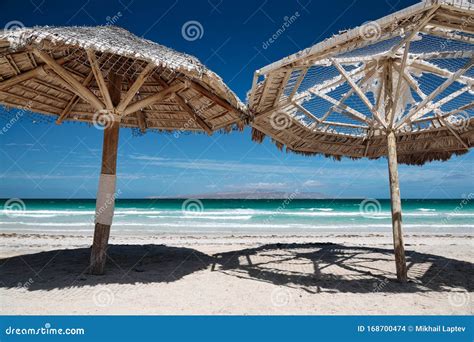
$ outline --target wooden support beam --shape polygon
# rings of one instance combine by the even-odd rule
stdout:
[[[79,96],[75,94],[68,103],[57,119],[55,123],[57,124],[61,124],[68,116],[71,112],[72,108],[77,104],[80,98]],[[84,81],[81,83],[85,86],[87,86],[91,81],[94,75],[95,74],[91,71]]]
[[[197,114],[185,100],[181,95],[177,94],[174,98],[174,99],[179,105],[184,110],[189,114],[192,119],[193,120],[209,135],[211,135],[213,131],[211,127]]]
[[[368,70],[368,71],[365,76],[361,79],[360,84],[360,86],[364,85],[374,74],[376,71],[376,67],[373,68]],[[352,96],[355,91],[356,90],[352,88],[339,100],[339,104],[342,105]],[[338,106],[332,106],[321,118],[321,122],[323,122],[330,116],[337,107]]]
[[[148,63],[142,71],[134,82],[130,87],[118,106],[117,105],[117,110],[120,114],[125,110],[136,94],[142,86],[150,74],[154,71],[155,67],[154,63]]]
[[[139,128],[141,132],[141,133],[145,133],[147,129],[146,113],[143,111],[137,111],[135,114],[137,118]]]
[[[285,89],[292,72],[291,68],[290,70],[287,70],[285,75],[278,90],[273,103],[273,107],[279,103],[281,96],[283,93]]]
[[[402,126],[410,121],[415,120],[424,115],[423,111],[421,116],[416,114],[420,111],[439,94],[443,92],[447,88],[470,68],[474,62],[474,58],[471,58],[464,66],[454,73],[434,91],[424,99],[414,108],[407,114],[403,121],[402,121],[395,127],[398,129]]]
[[[395,134],[392,130],[387,133],[387,153],[391,201],[392,226],[393,234],[394,252],[395,256],[397,279],[401,282],[407,282],[407,270],[403,238],[402,225],[402,212],[400,192],[399,184],[397,155]]]
[[[165,89],[153,95],[147,97],[141,100],[135,102],[131,104],[123,111],[122,116],[125,116],[136,112],[140,110],[145,107],[162,100],[170,96],[174,93],[185,88],[187,83],[178,83]]]
[[[339,75],[327,80],[320,84],[316,84],[313,86],[307,89],[303,92],[298,93],[294,95],[292,100],[300,102],[302,100],[309,94],[315,91],[322,93],[326,93],[330,90],[341,85],[346,81],[342,75]],[[351,77],[357,77],[362,73],[366,72],[366,68],[372,65],[368,63],[364,65],[350,71],[348,74]]]
[[[439,120],[453,135],[464,147],[467,150],[469,150],[469,146],[451,126],[449,123],[447,123],[445,119],[441,116],[437,116]]]
[[[365,115],[354,109],[341,103],[333,98],[323,93],[320,93],[316,91],[312,90],[311,92],[315,95],[320,97],[336,106],[336,107],[339,111],[343,111],[348,113],[350,114],[356,119],[371,125],[371,123]]]
[[[408,84],[418,95],[422,100],[426,98],[426,94],[423,93],[417,82],[405,69],[403,73],[401,73],[400,69],[400,67],[397,63],[393,63],[392,65],[393,67],[397,72],[402,74],[402,75],[405,80]]]
[[[424,18],[423,19],[404,39],[391,49],[391,53],[396,53],[403,45],[407,45],[408,46],[410,42],[417,33],[424,28],[433,17],[436,11],[439,9],[440,5],[436,5],[438,6],[435,6],[426,13]]]
[[[41,59],[63,80],[71,86],[78,94],[80,96],[85,100],[91,104],[96,110],[101,110],[106,109],[104,105],[92,92],[81,84],[76,78],[72,76],[70,72],[66,70],[60,65],[50,56],[46,53],[42,51],[38,50],[34,50],[35,55],[37,55]]]
[[[394,100],[393,107],[391,110],[392,113],[389,117],[388,123],[388,127],[391,129],[393,127],[393,123],[395,119],[396,112],[400,94],[403,77],[403,73],[405,72],[406,63],[407,63],[408,54],[410,46],[410,40],[407,40],[404,50],[399,72],[398,73],[398,78],[396,87]],[[392,71],[393,73],[393,69],[392,67]],[[403,108],[402,111],[403,113]]]
[[[442,98],[438,101],[434,103],[431,103],[419,112],[418,118],[422,117],[426,114],[432,111],[437,110],[442,106],[447,103],[453,100],[463,94],[472,89],[472,87],[470,86],[466,86],[462,88],[461,88]]]
[[[89,270],[91,274],[100,275],[104,274],[107,255],[108,241],[110,234],[110,229],[114,212],[115,201],[117,153],[118,148],[120,121],[113,120],[107,124],[104,130],[104,135],[102,157],[102,165],[96,204],[96,211],[95,226],[93,244],[91,250],[90,266]],[[112,73],[109,74],[109,83],[108,88],[113,106],[117,106],[120,101],[120,90],[122,81],[122,77]]]
[[[30,70],[22,73],[10,78],[3,80],[0,84],[0,90],[11,87],[17,84],[31,79],[37,77],[46,76],[47,74],[45,70],[45,65],[42,65]],[[60,65],[64,64],[68,60],[64,57],[61,58],[57,59],[56,58],[55,62]]]
[[[113,110],[113,106],[108,89],[98,62],[94,50],[87,49],[86,51],[89,62],[97,84],[99,88],[101,94],[105,102],[107,110],[111,111]]]
[[[439,76],[446,78],[452,78],[455,73],[443,68],[441,68],[436,65],[426,61],[426,60],[421,61],[410,61],[410,67],[418,69],[423,72],[427,72]],[[474,86],[474,79],[471,77],[463,76],[462,74],[457,77],[457,82],[462,83],[468,85]],[[472,58],[472,53],[470,57]]]
[[[306,67],[306,68],[302,70],[289,96],[289,99],[292,100],[296,93],[297,93],[298,89],[303,81],[309,69],[309,67]]]
[[[193,89],[215,102],[220,106],[226,109],[231,113],[235,113],[236,111],[233,105],[228,102],[220,97],[211,92],[199,84],[195,82],[191,82],[189,86]]]
[[[349,84],[355,91],[356,93],[362,101],[367,107],[373,115],[376,120],[384,127],[386,128],[387,127],[387,123],[383,119],[375,108],[370,102],[369,100],[363,92],[346,71],[335,59],[332,59],[332,63]]]

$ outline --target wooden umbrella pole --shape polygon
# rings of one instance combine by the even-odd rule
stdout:
[[[115,115],[112,114],[108,119],[104,132],[102,158],[102,165],[97,197],[96,204],[96,212],[94,238],[91,252],[90,265],[90,274],[100,275],[104,273],[107,254],[108,241],[114,212],[116,180],[116,167],[120,122],[114,119]],[[110,95],[113,105],[116,106],[120,103],[120,93],[122,78],[110,72],[109,77],[108,91]]]
[[[395,133],[392,130],[387,133],[388,160],[389,176],[391,200],[392,226],[395,258],[397,275],[397,279],[402,282],[407,282],[407,270],[403,240],[402,225],[402,215],[400,191],[399,185],[398,168]]]

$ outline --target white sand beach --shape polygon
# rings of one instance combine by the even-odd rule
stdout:
[[[371,314],[474,314],[473,297],[473,238],[468,234],[451,235],[409,234],[405,237],[410,282],[404,285],[396,282],[392,238],[389,234],[249,235],[155,235],[141,236],[111,235],[106,275],[94,276],[85,273],[89,260],[91,236],[2,233],[0,240],[0,314],[172,314],[217,314],[270,315]]]

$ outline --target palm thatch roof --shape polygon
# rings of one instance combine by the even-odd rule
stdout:
[[[140,38],[121,28],[110,26],[94,27],[43,27],[25,28],[0,32],[0,103],[8,106],[26,108],[32,111],[55,116],[58,123],[68,120],[95,123],[105,112],[113,110],[114,114],[121,117],[121,127],[137,127],[144,131],[148,129],[202,131],[209,133],[222,129],[228,130],[236,126],[243,127],[247,117],[245,106],[214,72],[208,69],[194,57],[173,50],[145,39]],[[114,109],[104,89],[109,82],[112,74],[120,78],[122,103]]]
[[[280,147],[301,154],[321,154],[339,159],[344,156],[355,158],[379,158],[387,155],[386,132],[393,131],[397,138],[398,161],[407,164],[421,164],[434,160],[446,160],[454,154],[465,154],[474,144],[474,34],[474,6],[467,0],[432,0],[423,2],[338,35],[256,71],[249,97],[249,107],[255,118],[252,123],[254,141],[262,141],[267,134]]]

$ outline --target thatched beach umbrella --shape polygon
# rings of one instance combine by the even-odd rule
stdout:
[[[432,160],[447,160],[453,155],[465,154],[474,143],[473,111],[474,103],[473,87],[474,83],[474,6],[467,1],[444,1],[440,0],[421,3],[338,35],[256,71],[248,105],[255,116],[253,124],[253,140],[262,141],[268,134],[279,148],[306,155],[320,154],[338,159],[345,156],[355,159],[366,157],[372,159],[388,157],[393,233],[397,275],[399,281],[406,281],[407,273],[402,234],[401,205],[397,164],[421,165]]]
[[[156,130],[202,131],[210,134],[217,130],[230,130],[235,126],[242,128],[246,121],[245,107],[216,74],[209,70],[195,58],[133,35],[126,30],[115,27],[45,27],[27,28],[0,32],[0,104],[10,107],[25,108],[33,112],[55,116],[57,124],[66,121],[76,121],[90,123],[104,127],[102,166],[97,197],[94,239],[91,257],[91,273],[103,274],[106,257],[106,250],[114,211],[117,151],[120,127],[137,128],[141,131]]]

